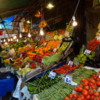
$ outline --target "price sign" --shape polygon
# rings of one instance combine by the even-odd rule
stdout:
[[[56,52],[57,50],[57,48],[55,48],[54,47],[53,52]]]
[[[73,66],[73,61],[69,61],[68,64],[69,66]]]
[[[72,76],[68,76],[68,74],[65,78],[65,82],[71,84],[72,80]]]
[[[56,73],[52,71],[50,72],[48,77],[51,77],[49,78],[54,79],[56,77]]]
[[[98,38],[97,36],[97,40],[100,40],[100,35]]]
[[[20,57],[22,57],[22,54],[20,54]]]
[[[92,52],[90,50],[86,49],[84,53],[84,54],[88,55]]]
[[[45,47],[47,43],[46,42],[42,44],[44,45]]]

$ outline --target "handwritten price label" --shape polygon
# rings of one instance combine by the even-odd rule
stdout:
[[[68,76],[68,74],[65,78],[65,82],[71,84],[72,80],[72,76]]]
[[[68,64],[68,65],[72,67],[73,65],[73,61],[69,61]]]
[[[90,50],[86,49],[84,53],[84,54],[88,55],[92,52]]]
[[[49,78],[54,79],[56,77],[56,73],[52,71],[50,72],[48,77],[51,77]]]

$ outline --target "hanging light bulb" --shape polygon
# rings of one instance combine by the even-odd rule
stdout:
[[[52,3],[48,3],[47,7],[46,8],[50,9],[54,8],[54,5]]]
[[[29,32],[28,35],[29,39],[31,36],[31,34]]]
[[[74,15],[73,18],[72,17],[73,20],[72,26],[73,24],[73,26],[77,26],[77,23]]]
[[[44,35],[44,33],[43,28],[40,28],[40,35]]]
[[[17,39],[16,41],[18,42],[20,40]]]
[[[12,37],[11,40],[12,41],[13,41]]]
[[[13,38],[14,39],[18,38],[17,37],[16,34]]]
[[[3,41],[6,42],[5,38]]]
[[[10,41],[9,37],[8,40],[9,41]]]
[[[29,25],[31,23],[28,19],[27,22]]]
[[[5,42],[6,45],[9,43]]]
[[[20,32],[19,37],[22,38],[22,34]]]

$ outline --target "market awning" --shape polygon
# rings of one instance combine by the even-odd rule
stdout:
[[[27,4],[30,0],[0,0],[0,17],[1,15],[4,19],[4,17],[8,17],[13,15],[24,9]]]

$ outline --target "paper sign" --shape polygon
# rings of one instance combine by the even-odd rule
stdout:
[[[54,47],[53,52],[56,52],[57,50],[57,48],[55,48]]]
[[[71,84],[72,80],[72,76],[68,76],[68,74],[65,78],[65,82]]]
[[[84,54],[88,55],[92,52],[90,50],[86,49],[84,53]]]
[[[26,97],[27,99],[28,100],[32,97],[31,96],[28,90],[27,86],[24,86],[21,91],[22,94],[23,92],[23,96],[21,100],[25,100]]]
[[[54,79],[56,77],[56,73],[52,71],[50,72],[48,77],[51,77],[49,78]]]
[[[43,43],[43,46],[46,46],[47,43],[45,43],[47,42]]]
[[[20,57],[22,57],[22,54],[20,54]]]
[[[73,61],[69,61],[68,64],[69,66],[73,66]]]
[[[97,40],[100,40],[100,35],[98,38],[97,36]]]

